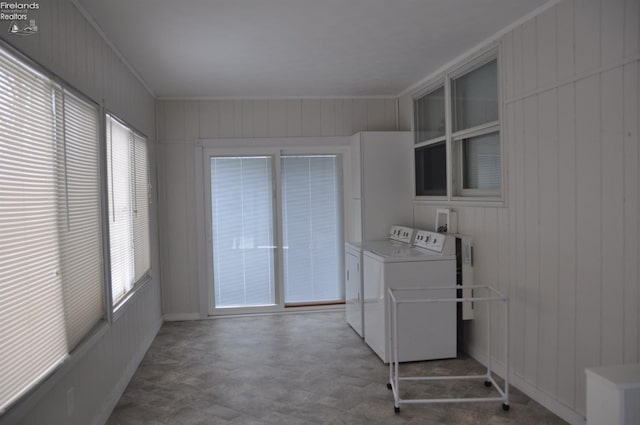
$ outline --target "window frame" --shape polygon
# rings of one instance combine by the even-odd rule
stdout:
[[[412,95],[413,118],[414,144],[413,166],[414,176],[414,202],[433,202],[440,203],[444,201],[452,204],[470,202],[474,204],[485,203],[493,205],[505,203],[506,185],[505,158],[503,118],[502,61],[501,44],[494,44],[484,49],[479,53],[444,71],[431,78],[428,83]],[[453,132],[454,105],[452,95],[452,87],[454,80],[464,76],[484,65],[496,60],[497,96],[498,120]],[[464,168],[461,145],[464,139],[498,132],[500,159],[500,189],[467,189],[463,187],[464,177]],[[446,168],[447,178],[446,196],[417,195],[415,178],[416,168],[416,149],[445,140],[446,148]],[[445,135],[441,137],[418,142],[418,138],[416,102],[422,98],[438,89],[444,85],[445,91]]]
[[[108,267],[105,267],[108,278],[108,283],[106,290],[108,293],[108,311],[111,314],[110,323],[116,322],[123,313],[123,308],[146,284],[152,280],[151,271],[153,268],[153,255],[150,254],[148,270],[138,279],[134,281],[131,287],[117,302],[113,303],[113,297],[111,273],[111,259],[110,212],[109,173],[108,150],[107,146],[109,142],[107,135],[108,118],[111,118],[134,134],[145,139],[147,155],[147,179],[148,201],[149,213],[151,213],[152,198],[151,169],[151,164],[149,152],[149,137],[132,125],[127,121],[123,119],[107,108],[103,108],[102,118],[103,122],[103,126],[101,134],[105,143],[102,143],[104,151],[104,188],[105,206],[104,210],[105,216],[105,225],[106,239],[109,244],[105,253],[108,258]],[[151,249],[151,217],[149,217],[148,226],[149,244]]]

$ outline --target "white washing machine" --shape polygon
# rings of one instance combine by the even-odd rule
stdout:
[[[363,253],[364,315],[365,341],[386,364],[389,360],[388,346],[389,330],[389,319],[386,304],[388,300],[387,288],[399,288],[416,289],[432,287],[451,287],[440,291],[429,291],[432,296],[440,298],[456,298],[456,257],[449,247],[456,242],[452,236],[425,231],[417,231],[415,239],[416,247],[376,247]],[[452,302],[428,303],[402,304],[398,310],[398,357],[400,362],[448,358],[453,358],[457,356],[456,304]]]
[[[364,288],[362,268],[363,260],[363,252],[390,247],[395,247],[410,246],[414,235],[414,229],[405,226],[393,225],[389,231],[389,239],[377,241],[359,242],[349,242],[345,243],[345,291],[346,319],[348,323],[361,337],[365,337],[364,320],[364,311],[363,300]]]

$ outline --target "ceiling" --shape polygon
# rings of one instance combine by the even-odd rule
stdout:
[[[342,96],[394,96],[461,54],[543,4],[549,0],[178,0],[75,0],[95,21],[107,37],[158,97],[307,97]]]

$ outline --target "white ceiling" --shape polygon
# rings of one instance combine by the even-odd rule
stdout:
[[[396,95],[446,63],[548,1],[544,0],[134,0],[77,0],[158,97],[256,97],[375,96]]]

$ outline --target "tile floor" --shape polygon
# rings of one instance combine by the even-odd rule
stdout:
[[[164,324],[108,421],[106,425],[282,425],[305,424],[343,425],[512,424],[566,424],[562,420],[517,390],[512,389],[511,410],[504,413],[500,403],[468,403],[402,406],[400,414],[394,414],[392,393],[386,388],[388,369],[346,323],[343,312],[327,312],[217,319],[191,322],[169,322]],[[460,396],[485,396],[491,392],[481,381],[444,381],[439,383],[415,384],[403,388],[414,395]],[[413,363],[403,366],[406,374],[417,375],[427,371],[431,374],[470,374],[483,373],[483,367],[465,355],[458,359]]]

